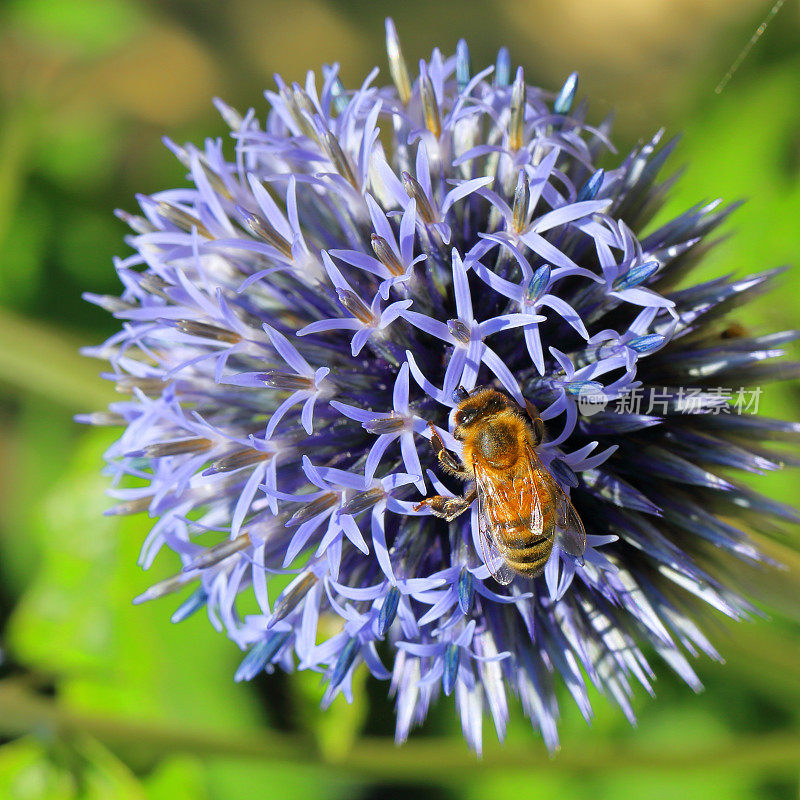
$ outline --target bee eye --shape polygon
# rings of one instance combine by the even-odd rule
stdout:
[[[458,412],[455,416],[454,420],[457,425],[469,425],[475,418],[477,413],[475,409],[466,409]]]

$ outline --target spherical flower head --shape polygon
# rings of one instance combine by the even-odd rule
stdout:
[[[264,121],[217,102],[234,143],[209,138],[202,149],[167,143],[188,170],[189,186],[138,198],[142,215],[126,215],[133,254],[116,261],[124,290],[120,298],[87,296],[122,320],[122,330],[90,353],[111,362],[110,377],[128,398],[86,421],[124,427],[106,458],[120,503],[110,513],[145,512],[155,520],[140,553],[145,569],[165,547],[182,561],[178,575],[143,592],[141,601],[188,589],[174,622],[202,607],[246,653],[237,680],[275,668],[316,670],[326,677],[323,704],[352,695],[352,675],[361,664],[388,684],[397,704],[397,741],[403,741],[441,695],[453,697],[468,744],[480,752],[486,712],[502,740],[513,694],[550,750],[558,746],[556,688],[562,682],[588,721],[590,682],[633,720],[633,684],[652,690],[651,653],[697,690],[701,684],[686,655],[718,655],[695,621],[708,606],[736,619],[753,609],[724,579],[731,558],[761,567],[767,560],[734,520],[750,525],[795,520],[794,512],[740,485],[731,473],[778,468],[778,460],[759,440],[796,437],[800,426],[763,418],[742,405],[766,379],[786,377],[792,369],[774,361],[793,332],[752,337],[724,321],[729,311],[766,288],[774,272],[674,289],[708,247],[708,235],[728,213],[713,202],[643,233],[665,193],[657,175],[672,147],[659,133],[622,160],[613,156],[608,121],[592,128],[576,99],[577,75],[556,92],[530,86],[502,49],[495,64],[474,73],[464,41],[452,58],[435,51],[412,76],[390,21],[386,25],[392,86],[376,85],[377,69],[355,90],[344,88],[334,66],[266,94],[270,109]],[[481,546],[487,508],[442,464],[459,467],[462,442],[453,437],[455,408],[480,385],[502,392],[527,427],[543,433],[535,458],[585,526],[586,545],[576,552],[555,538],[541,574],[498,584]],[[462,512],[448,521],[434,514],[432,496],[464,498]],[[240,614],[238,600],[254,594],[259,613]]]

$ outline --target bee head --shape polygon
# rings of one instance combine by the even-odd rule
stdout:
[[[458,429],[462,429],[482,420],[486,417],[500,412],[509,407],[512,403],[505,395],[491,388],[481,388],[469,393],[461,387],[454,393],[454,399],[458,399],[460,405],[453,419]]]

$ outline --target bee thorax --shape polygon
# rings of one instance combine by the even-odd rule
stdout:
[[[517,462],[520,454],[519,450],[520,444],[518,432],[512,429],[510,425],[497,423],[484,426],[476,437],[474,448],[475,454],[484,460],[495,469],[507,469]]]

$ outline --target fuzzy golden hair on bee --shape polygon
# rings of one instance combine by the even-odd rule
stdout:
[[[446,472],[470,483],[463,497],[428,497],[416,507],[428,506],[433,514],[451,522],[478,500],[479,535],[485,564],[499,583],[510,583],[515,575],[531,578],[541,574],[557,540],[566,551],[581,558],[586,546],[586,537],[582,522],[566,494],[541,461],[535,449],[543,439],[544,427],[535,407],[527,403],[525,411],[503,393],[491,388],[482,388],[469,393],[462,389],[456,394],[460,402],[454,417],[454,438],[462,442],[461,459],[446,449],[438,433],[431,426],[431,442],[440,464]]]
[[[496,469],[508,469],[518,460],[524,451],[524,444],[534,445],[530,427],[524,418],[524,412],[510,399],[496,390],[489,388],[480,390],[472,394],[460,404],[454,418],[456,425],[453,437],[462,442],[462,462],[466,470],[471,472],[474,459],[479,459]]]

